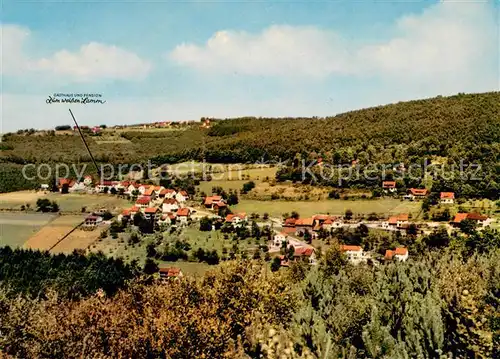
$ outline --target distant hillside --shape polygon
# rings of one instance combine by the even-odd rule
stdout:
[[[454,96],[412,101],[349,112],[332,117],[322,118],[243,118],[220,120],[212,120],[210,129],[202,128],[201,122],[187,126],[181,130],[163,131],[127,131],[113,134],[123,141],[98,141],[101,137],[88,137],[90,146],[98,162],[115,163],[136,163],[152,159],[155,164],[180,162],[186,160],[205,160],[209,162],[252,162],[264,159],[268,161],[291,159],[299,155],[303,158],[315,159],[322,157],[325,162],[340,164],[355,160],[361,165],[372,163],[420,162],[423,158],[436,157],[449,163],[459,163],[461,159],[468,163],[480,163],[487,169],[488,174],[496,176],[499,172],[496,166],[500,156],[500,91],[480,94],[461,94]],[[4,138],[0,160],[19,164],[34,162],[88,162],[90,159],[79,137],[74,135],[52,135],[41,136],[8,134]]]
[[[98,143],[90,139],[91,148],[99,161],[117,163],[142,161],[151,158],[167,162],[175,162],[187,159],[205,159],[215,162],[244,162],[267,158],[292,158],[299,152],[304,156],[315,155],[334,158],[340,162],[358,159],[364,161],[399,160],[401,156],[393,150],[410,154],[446,156],[467,151],[479,151],[482,146],[493,146],[500,141],[500,92],[452,96],[406,102],[349,112],[332,117],[322,118],[243,118],[212,121],[212,127],[207,130],[196,124],[184,130],[172,131],[131,131],[122,133],[122,137],[131,141],[116,143]],[[27,136],[7,135],[3,144],[2,159],[14,162],[53,161],[72,162],[76,160],[83,162],[90,160],[78,136]]]

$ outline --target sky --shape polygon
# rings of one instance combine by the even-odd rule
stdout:
[[[500,89],[500,5],[494,1],[379,1],[375,0],[353,1],[159,1],[47,1],[3,0],[1,11],[1,128],[3,133],[23,128],[51,128],[57,125],[71,124],[70,107],[81,125],[124,124],[164,121],[198,120],[203,117],[276,116],[280,117],[327,116],[351,110],[407,100],[464,93],[494,91]],[[99,93],[107,101],[103,104],[46,104],[46,98],[55,93]]]

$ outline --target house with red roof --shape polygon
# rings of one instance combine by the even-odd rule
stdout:
[[[443,204],[453,204],[455,199],[455,195],[454,192],[441,192],[440,195],[440,203]]]
[[[189,208],[185,207],[179,209],[176,214],[176,218],[181,225],[187,225],[191,214],[191,210]]]
[[[155,207],[148,207],[143,210],[144,212],[145,219],[155,221],[158,219],[161,213],[161,211],[159,208]]]
[[[147,188],[142,195],[145,196],[151,197],[152,201],[153,200],[155,199],[157,194],[154,188],[154,186],[150,186],[152,187]]]
[[[241,213],[228,214],[225,219],[225,223],[229,223],[236,227],[237,226],[241,226],[243,223],[248,222],[248,217],[246,213],[245,212],[241,212]]]
[[[394,250],[386,250],[384,258],[386,260],[393,260],[393,259],[401,261],[405,261],[408,259],[409,255],[408,249],[403,247],[399,247]]]
[[[399,215],[388,217],[390,218],[386,221],[382,222],[382,228],[383,228],[387,229],[391,227],[402,228],[409,224],[409,214],[397,214]]]
[[[318,224],[324,229],[328,231],[332,230],[333,229],[340,228],[342,227],[344,223],[342,218],[340,217],[333,216],[327,215],[315,215],[317,216],[313,216],[313,218],[316,222]]]
[[[178,211],[180,207],[179,204],[176,199],[172,198],[165,198],[162,203],[162,212],[165,213],[174,212]]]
[[[145,208],[150,206],[151,202],[151,198],[147,196],[143,196],[139,198],[136,201],[135,205],[140,208]]]
[[[389,193],[393,193],[397,190],[396,185],[396,181],[383,181],[382,183],[382,187],[384,191],[384,192]]]
[[[286,227],[295,227],[296,219],[294,218],[286,218],[284,221],[284,222],[283,226]]]
[[[102,217],[94,215],[90,215],[86,217],[83,224],[83,228],[88,229],[93,229],[103,221]]]
[[[366,262],[366,258],[364,254],[363,250],[361,246],[353,245],[342,245],[341,244],[340,249],[346,256],[349,262],[356,265],[357,264],[364,262]]]
[[[311,235],[314,226],[315,220],[311,217],[309,218],[300,218],[295,221],[295,226],[296,234],[299,235],[303,235],[308,231]]]
[[[459,226],[462,221],[466,219],[474,221],[478,226],[479,227],[485,227],[491,224],[492,220],[492,219],[485,215],[481,215],[477,213],[457,213],[451,223],[451,224],[455,226]]]
[[[414,188],[410,188],[407,192],[407,193],[403,198],[405,199],[412,200],[424,198],[429,194],[429,191],[426,189]]]
[[[225,201],[221,196],[217,195],[213,196],[207,196],[204,201],[204,205],[206,209],[207,208],[214,210],[218,210],[220,208],[226,207],[227,205]]]
[[[294,252],[293,259],[289,260],[283,254],[279,257],[281,261],[281,266],[287,267],[290,265],[290,261],[296,262],[301,261],[305,261],[312,265],[317,265],[317,258],[316,251],[314,247],[306,247],[300,246],[298,247],[294,247]]]
[[[161,280],[178,280],[182,278],[184,276],[180,268],[170,267],[166,268],[162,267],[163,268],[159,268],[159,272]]]

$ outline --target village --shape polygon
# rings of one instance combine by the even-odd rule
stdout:
[[[282,267],[288,267],[291,262],[303,262],[316,265],[321,252],[313,242],[334,235],[335,231],[359,228],[363,226],[370,230],[381,231],[401,236],[429,234],[438,227],[444,227],[448,233],[459,230],[461,223],[465,220],[472,221],[479,230],[492,224],[492,218],[475,213],[458,213],[446,223],[429,220],[412,220],[410,213],[401,213],[383,218],[372,218],[358,219],[352,218],[352,213],[332,215],[319,213],[309,217],[303,218],[296,213],[292,216],[281,218],[265,216],[256,222],[257,215],[243,212],[232,212],[231,207],[223,196],[215,194],[196,199],[183,188],[166,188],[160,185],[139,183],[141,181],[104,181],[94,184],[92,177],[88,176],[79,182],[71,179],[59,179],[58,190],[62,193],[83,193],[125,197],[130,201],[131,205],[115,215],[114,223],[120,223],[123,227],[130,225],[137,227],[143,233],[159,233],[190,227],[205,226],[205,231],[214,232],[221,231],[239,233],[243,230],[252,231],[254,226],[261,228],[267,239],[265,251],[267,259],[273,258]],[[386,248],[383,257],[365,249],[361,245],[341,244],[340,249],[351,264],[369,263],[374,265],[393,260],[405,261],[412,256],[408,249],[404,246]],[[105,209],[88,214],[82,226],[87,230],[96,230],[112,223],[109,219],[105,221],[102,215]],[[410,188],[401,200],[422,201],[430,195],[428,189]],[[182,275],[182,271],[177,267],[159,268],[159,272],[162,277],[177,277]],[[453,204],[455,200],[454,192],[440,192],[439,203],[444,206]],[[396,189],[396,181],[384,181],[381,186],[385,194],[392,196]]]

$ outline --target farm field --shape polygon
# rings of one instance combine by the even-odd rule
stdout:
[[[283,213],[290,213],[292,210],[297,212],[303,217],[307,217],[320,213],[336,215],[343,215],[347,209],[353,210],[354,215],[359,214],[367,215],[374,212],[385,216],[389,214],[406,213],[411,213],[414,217],[420,212],[421,202],[416,202],[402,201],[398,199],[394,199],[384,198],[385,199],[363,200],[333,200],[311,201],[264,201],[240,199],[240,203],[232,208],[233,212],[257,213],[261,215],[267,213],[273,217],[281,217]]]
[[[36,201],[40,198],[46,198],[52,201],[56,201],[59,205],[62,212],[80,212],[82,207],[86,207],[87,211],[95,210],[100,208],[105,207],[111,210],[124,208],[130,205],[129,201],[109,195],[73,194],[64,194],[49,192],[48,194],[41,191],[20,191],[0,194],[0,209],[18,209],[22,205],[30,204],[31,209],[36,209]]]
[[[63,253],[67,254],[71,253],[75,250],[85,250],[93,244],[98,238],[101,232],[106,227],[102,226],[92,231],[77,229],[52,249],[50,253]]]
[[[49,214],[27,213],[0,213],[0,246],[21,247],[27,240],[55,217],[55,215]]]
[[[44,226],[37,232],[33,235],[25,242],[23,247],[29,249],[48,250],[56,244],[60,240],[79,224],[83,222],[84,216],[80,215],[76,215],[74,216],[60,216]]]

